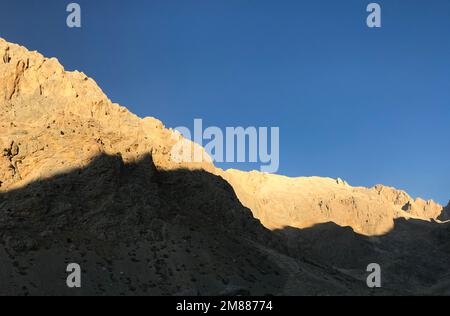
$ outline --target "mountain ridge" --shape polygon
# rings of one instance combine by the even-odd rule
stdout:
[[[433,201],[425,201],[419,198],[414,200],[406,192],[381,185],[372,188],[352,187],[342,180],[315,177],[305,178],[293,178],[263,174],[256,172],[246,173],[234,170],[225,171],[215,167],[202,147],[204,161],[197,163],[177,163],[171,157],[171,150],[178,141],[187,141],[193,148],[192,152],[200,146],[185,139],[176,131],[165,128],[161,121],[150,117],[141,119],[123,107],[112,102],[102,91],[94,81],[80,71],[66,72],[61,64],[54,58],[49,59],[36,52],[29,52],[26,48],[0,39],[0,51],[3,55],[0,95],[2,102],[2,121],[22,125],[18,127],[0,125],[1,145],[5,152],[0,190],[22,185],[58,171],[82,166],[100,153],[113,154],[120,153],[125,162],[134,161],[146,153],[151,153],[157,168],[168,170],[180,168],[194,169],[199,168],[220,176],[232,184],[241,202],[252,210],[265,226],[273,229],[288,226],[303,228],[331,221],[343,226],[351,226],[356,232],[368,235],[384,234],[393,228],[393,222],[397,217],[427,220],[437,220],[444,208]],[[29,139],[26,135],[39,134],[42,140],[47,132],[50,143],[39,149],[39,141]],[[58,154],[60,158],[41,155],[34,157],[40,150]],[[73,144],[82,142],[74,154]],[[55,133],[59,139],[55,143]],[[268,213],[267,209],[276,210]],[[275,214],[284,213],[281,217]]]

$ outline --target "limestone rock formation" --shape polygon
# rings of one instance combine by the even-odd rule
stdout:
[[[443,207],[432,201],[427,202],[420,199],[413,200],[406,192],[379,185],[372,188],[352,187],[341,180],[314,177],[297,179],[274,175],[261,174],[256,172],[247,173],[234,170],[230,170],[222,174],[234,187],[242,203],[253,211],[254,215],[267,227],[271,229],[280,229],[284,227],[308,228],[318,224],[333,222],[343,227],[350,226],[357,233],[370,236],[386,234],[394,228],[394,221],[399,218],[407,218],[427,220],[436,219],[442,212]]]
[[[55,58],[48,59],[36,52],[30,52],[23,47],[0,40],[0,51],[5,51],[5,57],[0,65],[0,102],[1,109],[0,144],[4,151],[2,167],[2,190],[8,190],[70,169],[84,166],[95,157],[102,153],[114,155],[119,153],[125,162],[132,161],[150,152],[158,168],[178,168],[183,167],[194,168],[203,167],[207,169],[213,166],[205,164],[192,164],[188,166],[174,163],[170,156],[170,148],[182,137],[179,133],[166,129],[160,121],[153,118],[140,119],[125,108],[111,102],[92,79],[79,72],[66,72]],[[10,152],[14,149],[20,153]]]
[[[254,172],[224,171],[215,167],[203,149],[185,139],[177,132],[167,128],[156,118],[141,119],[107,98],[94,81],[81,72],[67,72],[57,60],[0,39],[0,152],[0,294],[74,294],[65,287],[64,274],[53,275],[66,262],[80,262],[91,272],[80,294],[220,294],[236,288],[251,294],[371,294],[363,282],[366,265],[372,261],[385,263],[389,284],[380,294],[448,293],[449,230],[447,224],[437,224],[443,208],[433,201],[414,200],[405,192],[379,185],[373,188],[353,187],[341,179],[313,178],[291,178]],[[181,163],[172,157],[172,149],[180,140],[188,143],[192,153],[199,149],[204,159],[201,163]],[[409,284],[401,284],[407,274]]]

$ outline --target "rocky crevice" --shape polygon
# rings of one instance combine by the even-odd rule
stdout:
[[[3,61],[6,65],[7,64],[11,61],[11,58],[9,54],[9,47],[6,47],[3,55]]]

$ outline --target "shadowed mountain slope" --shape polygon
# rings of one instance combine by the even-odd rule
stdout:
[[[271,295],[430,294],[448,294],[448,264],[450,257],[450,226],[418,221],[397,220],[395,230],[382,237],[366,237],[354,233],[351,228],[342,228],[331,222],[305,229],[287,228],[271,232],[254,219],[250,210],[242,206],[230,185],[220,177],[201,170],[156,170],[150,155],[132,163],[124,163],[121,157],[101,155],[93,159],[85,168],[77,169],[0,194],[0,282],[0,294],[76,295],[80,294],[95,295],[107,294],[172,295],[176,294],[207,295],[232,294]],[[384,286],[376,292],[365,287],[366,267],[370,262],[378,262],[383,268]],[[65,283],[67,263],[79,263],[83,268],[83,285],[81,289],[69,290]]]

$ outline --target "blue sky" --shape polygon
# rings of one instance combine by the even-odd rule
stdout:
[[[353,185],[371,186],[381,183],[407,190],[411,195],[432,198],[445,204],[450,198],[450,0],[400,0],[378,1],[382,7],[382,29],[369,29],[366,25],[366,6],[371,1],[353,0],[130,0],[79,0],[82,10],[82,29],[66,28],[66,6],[71,1],[55,0],[13,0],[0,10],[0,36],[49,56],[55,56],[70,70],[78,69],[93,77],[113,101],[122,104],[140,116],[153,116],[159,118],[169,127],[182,126],[192,127],[194,118],[202,118],[205,125],[225,126],[279,126],[281,131],[280,173],[291,176],[307,176],[312,175],[344,178]],[[249,169],[259,167],[254,165],[226,164],[225,168]]]

